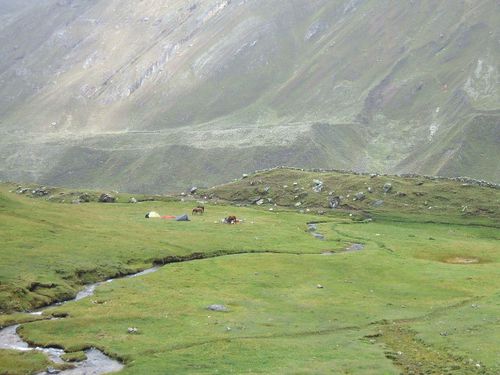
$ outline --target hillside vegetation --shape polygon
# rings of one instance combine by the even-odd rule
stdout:
[[[411,175],[407,177],[375,174],[371,175],[337,171],[309,171],[286,168],[276,168],[250,175],[231,183],[196,192],[199,198],[220,199],[240,205],[256,205],[273,209],[274,205],[292,207],[301,212],[312,212],[322,214],[327,214],[333,211],[347,212],[359,219],[366,219],[373,216],[380,217],[385,215],[407,217],[418,214],[420,218],[428,216],[430,220],[437,220],[441,217],[457,220],[465,223],[479,221],[487,218],[499,221],[500,189],[498,185],[467,179],[449,179]]]
[[[358,0],[230,1],[152,0],[124,3],[118,0],[26,0],[14,6],[5,0],[0,2],[0,63],[0,178],[90,188],[113,188],[134,192],[166,192],[204,183],[208,186],[232,179],[244,172],[283,164],[307,168],[329,168],[397,173],[412,172],[436,175],[468,176],[500,182],[500,171],[498,167],[500,134],[499,43],[500,4],[495,0],[440,0],[400,1]]]
[[[499,189],[461,181],[437,180],[421,177],[367,176],[333,172],[312,172],[284,169],[256,173],[233,183],[197,192],[198,196],[154,197],[135,196],[139,203],[127,203],[131,195],[119,193],[117,203],[97,203],[99,193],[43,188],[51,193],[40,197],[35,188],[26,191],[16,185],[3,184],[0,189],[0,232],[5,244],[0,250],[2,265],[0,276],[0,326],[22,323],[18,331],[30,344],[63,347],[70,357],[80,358],[84,349],[95,347],[125,363],[123,373],[138,374],[170,373],[189,374],[235,373],[430,374],[497,374],[500,370],[497,352],[500,296],[496,286],[500,278]],[[38,353],[0,350],[0,371],[12,374],[41,371],[48,361]],[[124,278],[100,285],[92,296],[44,310],[41,316],[22,312],[73,296],[84,284],[142,270],[155,264],[164,265],[157,272],[134,278]],[[201,202],[205,205],[205,215],[192,215],[190,223],[143,218],[150,209],[165,215],[186,213]],[[222,224],[221,219],[233,214],[243,221],[234,225]],[[90,198],[88,203],[68,204],[84,193]],[[338,208],[329,208],[330,199],[342,196]],[[210,311],[208,305],[222,304],[226,311]],[[295,189],[305,193],[298,208]],[[351,196],[363,191],[367,197],[353,201]],[[380,192],[388,182],[393,186],[389,192]],[[320,180],[324,190],[312,192]],[[261,204],[248,204],[257,198],[266,200]],[[384,200],[383,204],[374,208],[373,201]]]

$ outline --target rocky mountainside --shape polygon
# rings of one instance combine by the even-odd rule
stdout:
[[[463,175],[500,182],[500,163],[500,3],[496,0],[313,0],[147,0],[128,2],[116,0],[0,0],[0,178],[73,186],[106,187],[130,191],[159,192],[228,180],[246,171],[281,165],[393,173],[412,172],[453,176]]]

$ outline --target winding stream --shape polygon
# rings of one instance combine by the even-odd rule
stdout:
[[[56,373],[66,375],[99,375],[107,373],[117,372],[124,368],[123,364],[109,357],[94,347],[84,351],[87,357],[84,361],[71,363],[76,367],[71,369],[63,370],[55,370],[49,367],[46,371],[37,375],[47,375]],[[55,363],[66,363],[61,357],[66,351],[56,348],[46,348],[31,346],[27,343],[17,334],[17,329],[21,325],[17,324],[0,329],[0,350],[5,349],[24,351],[36,350],[45,353],[50,360]],[[156,266],[140,272],[119,278],[110,279],[85,286],[74,298],[61,303],[55,303],[33,312],[30,314],[37,315],[42,315],[44,310],[53,307],[62,305],[66,303],[83,299],[93,295],[97,287],[121,278],[132,278],[141,276],[155,272],[161,268],[161,266]],[[355,244],[362,247],[360,249],[356,248],[355,250],[361,250],[363,245]],[[204,259],[200,257],[191,259]],[[333,252],[324,255],[335,254]],[[61,318],[51,318],[55,320]],[[345,249],[348,251],[354,249]]]
[[[90,348],[85,351],[87,358],[83,361],[73,363],[75,368],[59,371],[53,369],[49,367],[46,371],[37,375],[43,375],[56,373],[67,375],[98,375],[120,371],[124,366],[119,362],[107,356],[96,348]],[[45,353],[52,362],[60,364],[65,362],[61,357],[66,351],[56,348],[46,348],[31,346],[18,335],[17,330],[20,325],[15,325],[9,326],[0,330],[0,349],[7,349],[21,351],[27,351],[36,350]],[[42,315],[45,309],[66,303],[79,300],[93,295],[97,287],[103,284],[111,282],[117,279],[110,279],[105,281],[87,285],[74,298],[63,303],[56,303],[37,311],[30,313],[34,315]],[[153,267],[131,275],[125,276],[125,278],[133,278],[155,272],[161,267]]]

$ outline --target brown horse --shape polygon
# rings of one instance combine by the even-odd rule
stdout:
[[[223,220],[225,221],[224,222],[228,224],[236,224],[238,221],[236,217],[237,216],[229,216]]]
[[[204,207],[195,207],[197,208],[193,208],[192,212],[193,216],[194,214],[198,214],[202,215],[204,212]]]

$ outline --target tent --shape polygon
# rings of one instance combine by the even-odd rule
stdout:
[[[148,212],[145,216],[145,218],[158,218],[162,217],[156,212],[152,211],[150,212]]]
[[[177,221],[190,221],[187,214],[186,214],[179,216],[174,219]]]

